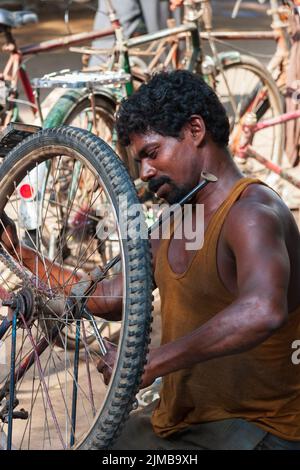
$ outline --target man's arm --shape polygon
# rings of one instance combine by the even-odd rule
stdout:
[[[287,307],[287,294],[290,271],[290,265],[283,232],[283,224],[279,217],[272,209],[257,203],[251,203],[241,200],[232,211],[227,225],[229,229],[224,231],[225,240],[236,261],[237,275],[238,298],[229,306],[193,332],[173,342],[151,350],[143,379],[143,387],[151,384],[155,378],[218,357],[241,353],[250,349],[263,342],[285,323],[288,314]]]
[[[18,261],[22,261],[22,265],[44,282],[49,282],[52,288],[56,288],[63,291],[66,295],[71,295],[72,288],[78,283],[84,281],[80,274],[53,262],[45,257],[41,258],[41,256],[32,249],[20,243],[18,239],[15,224],[4,212],[0,219],[0,238],[7,251]],[[94,315],[108,320],[115,321],[122,320],[122,309],[123,277],[121,273],[106,278],[98,284],[93,294],[89,299],[87,303],[87,307]],[[153,265],[155,265],[156,254],[159,246],[160,241],[154,238],[151,242],[151,247],[153,259]]]
[[[45,257],[42,257],[39,252],[20,243],[13,220],[3,213],[0,219],[0,238],[2,243],[13,258],[42,281],[50,285],[52,289],[56,289],[62,292],[66,295],[72,295],[72,290],[76,284],[80,283],[85,280],[80,273],[55,263]],[[88,309],[96,316],[113,321],[122,319],[122,274],[118,274],[107,278],[98,284],[95,291],[88,301],[87,304]]]

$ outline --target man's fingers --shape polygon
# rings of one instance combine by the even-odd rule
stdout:
[[[110,381],[111,375],[111,368],[101,359],[100,359],[97,364],[97,368],[98,372],[102,374],[105,385],[108,385]]]
[[[97,369],[99,373],[102,373],[104,381],[105,384],[108,385],[110,381],[111,377],[112,370],[115,362],[116,355],[116,351],[117,347],[108,340],[108,338],[103,338],[105,345],[107,349],[107,352],[104,356],[100,358],[97,364]]]
[[[110,381],[111,375],[106,368],[103,373],[103,376],[105,385],[108,385]]]
[[[101,359],[100,358],[97,364],[97,368],[98,372],[103,373],[103,371],[106,366],[105,362]]]

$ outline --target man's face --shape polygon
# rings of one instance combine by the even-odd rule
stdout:
[[[198,184],[201,172],[200,165],[200,161],[194,141],[190,137],[188,132],[183,132],[182,139],[163,136],[156,133],[152,132],[147,134],[135,134],[131,136],[131,146],[135,159],[140,165],[140,177],[144,182],[148,182],[149,190],[157,194],[157,196],[164,199],[170,204],[174,204],[178,202]]]

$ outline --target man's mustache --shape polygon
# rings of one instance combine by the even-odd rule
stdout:
[[[170,183],[173,181],[167,176],[162,176],[154,179],[153,177],[150,181],[149,180],[148,187],[149,191],[156,193],[161,186],[166,183]]]

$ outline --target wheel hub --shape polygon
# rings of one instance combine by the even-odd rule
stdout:
[[[3,301],[3,306],[6,306],[15,311],[17,311],[18,316],[21,315],[23,316],[25,320],[27,325],[31,324],[34,319],[34,317],[36,310],[36,296],[32,288],[28,287],[24,287],[19,291],[11,296],[10,300]],[[23,322],[19,321],[19,327],[24,327]]]

